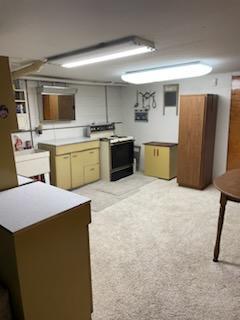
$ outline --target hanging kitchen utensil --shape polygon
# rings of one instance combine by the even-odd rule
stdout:
[[[136,104],[134,106],[135,109],[138,108],[139,104],[139,100],[138,97],[139,93],[137,89],[136,96]]]
[[[155,91],[152,97],[152,107],[154,110],[157,106],[157,104],[155,98]]]

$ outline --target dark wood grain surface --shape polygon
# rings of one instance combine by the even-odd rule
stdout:
[[[179,185],[189,187],[200,189],[203,189],[212,182],[212,174],[214,149],[217,109],[217,95],[203,94],[201,95],[187,95],[181,96],[180,101],[179,133],[178,156],[178,165],[177,180]]]
[[[214,179],[214,184],[217,189],[222,193],[228,196],[237,200],[240,200],[240,169],[235,169],[233,170],[227,171],[226,173]]]
[[[165,147],[172,147],[177,146],[177,143],[160,142],[155,141],[151,141],[151,142],[144,143],[144,145],[160,146]]]
[[[228,153],[227,168],[228,170],[240,168],[240,76],[233,77],[232,84],[231,104],[230,115],[229,132],[228,149]]]

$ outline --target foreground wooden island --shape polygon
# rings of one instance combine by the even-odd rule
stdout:
[[[39,182],[34,182],[8,190],[0,192],[0,281],[9,289],[14,319],[23,320],[91,320],[92,300],[89,243],[88,232],[88,225],[91,221],[89,199]]]

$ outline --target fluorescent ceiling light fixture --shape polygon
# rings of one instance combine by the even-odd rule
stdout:
[[[167,81],[181,79],[197,77],[205,75],[212,71],[212,67],[208,65],[198,62],[192,62],[192,63],[170,66],[152,69],[138,71],[134,72],[130,72],[125,74],[121,76],[122,80],[123,80],[129,83],[136,84],[143,84],[155,82]]]
[[[104,43],[101,43],[97,45],[81,49],[58,55],[47,58],[47,62],[60,65],[63,67],[68,68],[72,68],[102,62],[114,60],[155,51],[154,43],[150,41],[140,38],[136,36],[132,36],[123,38]]]

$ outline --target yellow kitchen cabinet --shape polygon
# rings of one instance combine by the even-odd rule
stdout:
[[[63,189],[71,189],[71,184],[72,186],[71,179],[71,158],[69,154],[65,154],[67,155],[56,156],[55,159],[56,177],[56,186]]]
[[[82,142],[78,142],[72,143],[71,140],[66,145],[65,140],[63,144],[61,144],[61,141],[56,140],[56,141],[45,143],[39,143],[39,148],[41,149],[50,151],[51,174],[51,184],[56,186],[67,190],[77,188],[88,183],[93,182],[99,180],[100,176],[99,141],[97,140],[85,140]]]
[[[145,143],[144,168],[144,175],[152,176],[169,180],[176,177],[177,155],[177,144],[171,143],[152,142]]]
[[[90,320],[93,309],[92,298],[90,254],[88,226],[91,222],[90,199],[38,182],[34,182],[25,185],[1,192],[0,211],[0,280],[9,290],[13,315],[13,319],[22,320]]]
[[[90,166],[85,166],[84,169],[84,182],[87,183],[85,184],[90,183],[99,179],[100,175],[99,169],[99,165],[88,165]]]
[[[83,152],[76,152],[71,154],[71,188],[76,188],[84,184],[84,173],[83,162],[83,158],[82,156]]]

